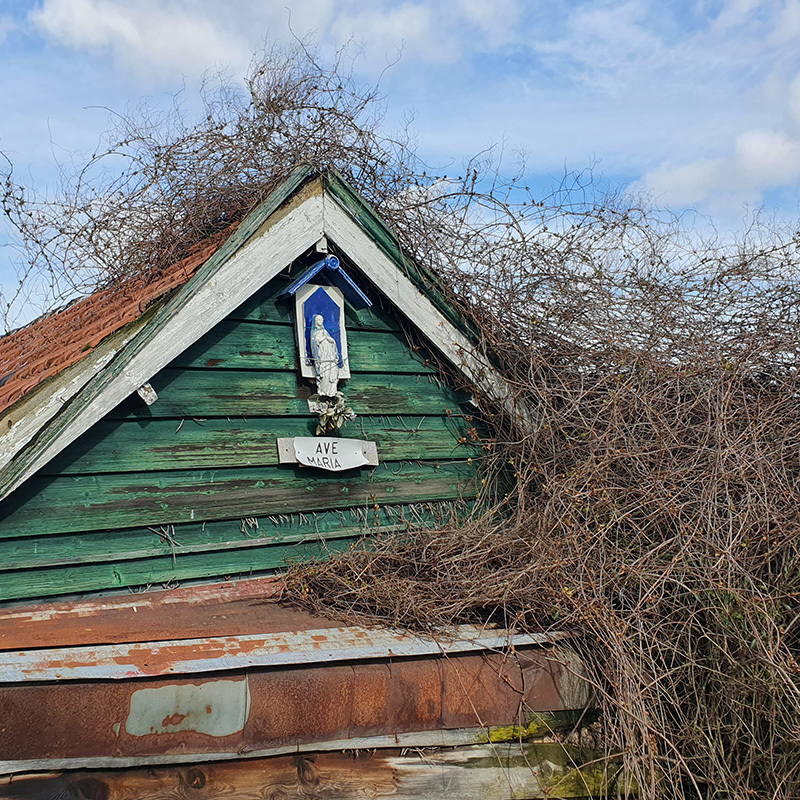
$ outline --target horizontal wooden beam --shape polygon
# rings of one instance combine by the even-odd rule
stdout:
[[[41,475],[158,471],[181,469],[210,469],[231,467],[276,466],[280,463],[277,438],[305,437],[314,435],[317,419],[309,413],[300,417],[210,417],[179,420],[158,418],[135,420],[104,420],[46,466]],[[483,451],[474,425],[456,414],[448,416],[376,416],[362,415],[342,429],[341,436],[376,441],[382,461],[479,458]]]
[[[288,324],[263,323],[226,319],[171,362],[171,366],[216,369],[284,369],[294,372],[296,368],[296,347],[293,327]],[[437,374],[435,366],[414,351],[404,334],[391,331],[359,331],[356,336],[351,329],[348,347],[348,365],[351,372]]]
[[[30,495],[20,495],[16,503],[8,502],[0,526],[0,539],[187,523],[350,508],[374,509],[384,504],[394,505],[475,497],[477,464],[465,462],[385,462],[376,467],[365,467],[334,474],[299,466],[285,465],[274,467],[197,471],[187,470],[165,471],[155,475],[149,472],[36,478],[29,483]]]
[[[316,752],[219,763],[200,762],[173,767],[66,773],[54,775],[11,778],[0,785],[0,797],[13,797],[17,800],[50,800],[57,797],[102,797],[111,800],[159,800],[170,797],[258,800],[272,796],[290,800],[305,800],[310,797],[343,800],[368,797],[390,797],[394,800],[439,800],[456,797],[460,800],[519,800],[539,798],[583,798],[616,796],[618,788],[622,789],[621,764],[608,759],[603,753],[552,742],[526,742],[421,750],[419,745],[375,752],[347,746],[347,752]]]

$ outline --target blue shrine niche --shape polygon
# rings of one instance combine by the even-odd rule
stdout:
[[[342,340],[340,322],[341,308],[321,286],[309,297],[303,302],[304,332],[304,344],[306,363],[312,363],[311,339],[310,340],[314,316],[319,315],[323,317],[325,328],[336,343],[339,360],[338,364],[340,368],[344,366]]]

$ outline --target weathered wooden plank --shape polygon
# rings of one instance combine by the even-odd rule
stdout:
[[[378,509],[350,509],[203,522],[46,536],[28,536],[0,539],[0,594],[2,589],[4,573],[23,569],[80,564],[182,553],[265,546],[283,542],[288,544],[309,539],[324,539],[433,526],[467,514],[471,504],[452,501],[412,506],[382,506]]]
[[[283,324],[250,322],[226,319],[174,360],[169,366],[220,369],[284,369],[293,371],[297,369],[296,345],[293,327]],[[410,373],[415,374],[433,373],[437,371],[430,361],[416,353],[403,334],[391,331],[362,331],[356,335],[352,330],[348,342],[349,367],[352,372]]]
[[[294,265],[290,277],[282,275],[272,280],[268,286],[261,290],[231,313],[229,319],[284,323],[292,323],[294,302],[279,297],[281,292],[312,263],[314,259],[308,259]],[[373,307],[357,311],[347,303],[345,307],[346,324],[348,331],[400,331],[401,327],[397,317],[384,304],[377,292],[371,291],[367,287],[367,292],[373,302]],[[358,274],[358,270],[348,265],[346,257],[341,257],[348,272],[359,281],[361,286],[367,286],[367,282]]]
[[[325,205],[326,234],[349,254],[353,262],[369,273],[374,283],[408,320],[412,321],[417,331],[459,372],[465,375],[480,391],[493,400],[501,403],[521,431],[527,432],[535,428],[537,417],[535,410],[519,400],[518,395],[491,363],[489,353],[477,338],[466,335],[459,326],[459,319],[451,320],[444,316],[445,306],[440,307],[405,274],[404,265],[393,262],[372,238],[363,236],[364,232],[352,215],[335,201]]]
[[[183,421],[155,419],[137,421],[106,420],[97,424],[49,464],[41,473],[46,475],[116,472],[149,471],[278,465],[276,439],[280,437],[313,436],[317,419],[309,415],[304,417],[209,419],[202,421],[188,419]],[[347,425],[343,432],[347,436],[376,442],[380,461],[478,458],[481,454],[480,444],[473,439],[478,433],[469,434],[473,424],[457,414],[446,417],[384,417],[362,416]]]
[[[378,504],[402,504],[474,496],[475,465],[464,462],[387,462],[378,466],[338,473],[328,473],[292,465],[251,469],[228,469],[201,471],[175,471],[35,478],[3,504],[0,520],[0,538],[162,525],[276,514],[357,507],[368,508]]]
[[[117,588],[159,585],[181,580],[238,577],[284,569],[292,562],[325,557],[349,548],[358,536],[321,540],[271,544],[256,548],[242,548],[204,552],[177,553],[136,559],[45,568],[0,574],[0,596],[4,600],[45,597]]]
[[[341,800],[369,797],[391,797],[395,800],[441,800],[448,797],[463,800],[521,800],[539,798],[586,798],[615,796],[621,765],[605,758],[603,753],[552,742],[522,742],[449,748],[365,750],[308,753],[226,762],[213,762],[109,771],[87,771],[11,779],[7,785],[0,784],[0,797],[13,797],[19,800],[51,800],[55,798],[102,797],[111,800],[165,800],[176,797],[258,799],[277,796],[289,800],[314,797]]]
[[[312,385],[291,372],[281,371],[164,369],[149,381],[160,397],[152,406],[146,406],[137,398],[130,398],[108,414],[112,418],[157,418],[255,417],[287,415],[309,416],[307,399],[312,393]],[[354,374],[345,386],[344,392],[349,404],[357,414],[445,415],[449,412],[458,413],[460,403],[466,402],[469,396],[463,392],[454,392],[443,386],[432,376],[365,374]]]

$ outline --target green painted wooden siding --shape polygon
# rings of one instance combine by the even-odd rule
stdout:
[[[347,313],[351,378],[345,386],[346,398],[360,416],[341,431],[344,436],[377,441],[381,465],[335,474],[278,463],[276,437],[313,436],[315,422],[306,405],[313,386],[298,375],[290,305],[277,299],[287,278],[274,281],[150,380],[160,399],[148,408],[134,394],[0,504],[0,601],[158,583],[191,578],[219,578],[280,568],[288,562],[347,548],[364,533],[439,522],[474,498],[480,452],[464,395],[445,386],[423,348],[409,340],[388,308]]]

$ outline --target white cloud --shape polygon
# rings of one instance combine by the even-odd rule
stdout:
[[[800,74],[789,83],[785,90],[786,108],[786,125],[788,130],[795,136],[800,136]]]
[[[147,0],[131,5],[111,0],[45,0],[43,6],[30,14],[32,23],[51,38],[68,47],[110,51],[124,68],[134,73],[147,75],[172,74],[198,74],[213,64],[232,64],[237,67],[249,59],[249,45],[233,32],[190,10],[187,6],[177,3],[166,4]]]
[[[9,16],[3,15],[5,16],[0,16],[0,44],[2,44],[7,38],[9,34],[17,28],[17,26],[13,19]]]
[[[601,172],[632,177],[633,186],[645,186],[665,203],[725,210],[730,220],[730,210],[744,203],[758,204],[775,191],[800,183],[800,55],[795,37],[800,37],[800,0],[738,0],[660,4],[654,0],[593,2],[577,2],[558,19],[533,31],[530,50],[541,58],[545,68],[518,82],[524,101],[507,122],[518,130],[526,116],[535,137],[529,148],[532,156],[552,171],[564,164],[577,169],[595,159]]]
[[[717,210],[731,212],[741,207],[743,203],[758,204],[766,191],[790,185],[800,179],[800,140],[781,132],[762,130],[750,130],[737,136],[732,153],[726,158],[702,159],[680,165],[665,164],[647,173],[644,178],[644,185],[664,203],[676,206],[707,204]]]
[[[660,202],[669,205],[683,206],[692,205],[707,199],[713,191],[719,189],[726,176],[725,162],[721,159],[705,159],[682,165],[665,164],[647,173],[643,181],[646,188],[655,194]]]
[[[470,23],[476,26],[485,38],[482,42],[484,48],[496,48],[506,43],[514,37],[521,16],[521,12],[517,0],[495,0],[491,2],[484,0],[458,0],[450,7]]]
[[[142,0],[132,3],[121,0],[44,0],[43,5],[29,14],[31,23],[50,39],[69,48],[111,53],[119,65],[129,73],[154,79],[174,80],[182,75],[197,76],[216,66],[228,67],[236,73],[244,72],[255,50],[273,28],[277,33],[276,38],[291,39],[290,22],[295,33],[301,37],[317,26],[328,24],[335,0],[289,0],[283,3],[238,3],[234,6],[209,0]]]
[[[800,36],[800,2],[797,0],[785,0],[777,21],[772,38],[775,44],[784,44],[790,42]]]
[[[743,182],[749,182],[754,186],[767,189],[782,186],[795,181],[800,175],[800,140],[792,138],[781,132],[754,130],[740,134],[736,140],[734,162],[740,173]]]
[[[175,89],[182,75],[191,79],[219,63],[240,74],[265,36],[285,41],[313,30],[326,53],[351,37],[364,44],[366,57],[354,66],[369,81],[402,49],[402,59],[383,81],[391,109],[398,113],[413,105],[422,148],[443,164],[501,139],[530,151],[532,168],[554,174],[595,161],[599,170],[631,182],[639,179],[669,202],[694,203],[757,201],[772,188],[794,185],[800,129],[800,53],[795,36],[800,36],[800,0],[688,0],[670,5],[654,0],[580,0],[567,4],[512,0],[237,0],[236,4],[209,0],[43,0],[30,18],[36,29],[67,51],[111,56],[119,74],[129,78],[120,101],[148,90]],[[97,70],[97,60],[84,58],[86,73]]]
[[[367,45],[367,56],[372,64],[379,67],[395,60],[399,52],[403,52],[405,58],[439,61],[448,61],[452,56],[453,40],[445,32],[442,36],[434,24],[434,13],[432,8],[426,4],[406,2],[392,8],[379,5],[361,5],[351,4],[352,10],[340,13],[332,24],[331,31],[340,41],[351,37]]]
[[[490,5],[482,0],[410,0],[377,3],[360,0],[285,0],[281,3],[239,2],[233,6],[212,0],[139,0],[133,3],[122,0],[46,0],[28,16],[33,26],[48,37],[66,47],[111,53],[122,68],[134,74],[164,78],[180,74],[197,75],[215,64],[229,65],[235,72],[244,72],[253,51],[268,34],[271,39],[288,40],[314,32],[318,42],[334,47],[352,38],[366,47],[363,68],[380,70],[402,50],[404,62],[451,63],[465,52],[483,51],[500,46],[516,34],[520,0],[498,0]]]
[[[738,26],[746,23],[753,13],[768,4],[771,0],[725,0],[719,13],[714,22],[715,27],[722,29]]]

